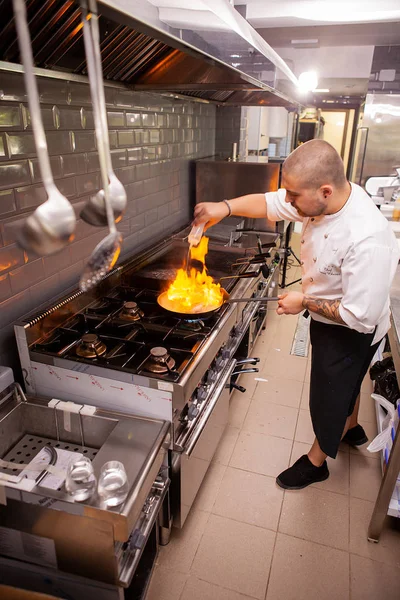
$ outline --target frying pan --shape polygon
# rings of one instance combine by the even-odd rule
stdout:
[[[192,317],[199,319],[205,318],[210,316],[217,311],[226,303],[258,302],[263,304],[267,302],[278,301],[279,297],[265,297],[259,298],[255,297],[245,298],[230,298],[229,294],[226,290],[222,289],[223,299],[222,303],[218,307],[205,310],[200,305],[198,311],[194,310],[185,312],[174,310],[174,302],[168,299],[167,292],[165,291],[158,296],[157,301],[160,307],[178,317],[185,319]]]

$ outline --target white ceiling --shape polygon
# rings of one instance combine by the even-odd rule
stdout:
[[[287,64],[297,77],[304,71],[315,70],[319,78],[318,88],[329,88],[331,96],[359,96],[366,93],[375,45],[400,44],[400,0],[233,0],[215,0],[213,7],[217,13],[210,11],[210,0],[146,0],[158,9],[159,19],[173,27],[199,31],[204,38],[211,35],[210,44],[218,34],[218,48],[224,49],[225,32],[231,30],[217,10],[224,12],[224,2],[234,4],[240,12]],[[238,68],[248,57],[245,50],[238,53]],[[226,41],[229,47],[230,39],[229,34]]]
[[[374,47],[378,45],[400,44],[400,0],[302,0],[235,0],[235,6],[246,5],[245,15],[248,21],[281,56],[298,77],[302,71],[316,70],[319,79],[318,88],[326,88],[330,90],[329,94],[319,96],[322,98],[343,96],[348,97],[361,96],[366,93],[370,74]]]
[[[235,0],[234,5],[247,5],[246,18],[254,28],[299,27],[310,25],[320,25],[350,23],[370,23],[394,21],[400,20],[400,4],[399,0],[311,0]]]

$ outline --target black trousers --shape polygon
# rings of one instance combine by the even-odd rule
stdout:
[[[364,378],[373,357],[380,342],[371,345],[375,333],[363,334],[344,326],[327,324],[311,319],[310,332],[312,348],[312,355],[310,389],[310,411],[314,432],[322,451],[330,457],[335,458],[337,453],[347,417],[351,415]]]

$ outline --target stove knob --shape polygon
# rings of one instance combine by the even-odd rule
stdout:
[[[136,529],[135,529],[131,536],[129,540],[129,546],[132,551],[139,550],[141,550],[144,546],[146,541],[146,537],[145,536],[140,530]]]
[[[226,363],[226,359],[227,357],[224,358],[221,352],[221,356],[220,356],[216,359],[216,363],[215,364],[217,369],[221,369],[225,364]]]
[[[265,264],[261,266],[261,270],[262,274],[265,279],[269,279],[268,278],[270,274],[270,269],[268,265],[266,264]]]
[[[231,355],[231,351],[229,347],[225,346],[226,347],[222,348],[221,355],[222,359],[227,360],[225,359],[229,359]]]
[[[211,384],[216,381],[217,377],[217,372],[213,369],[209,369],[208,373],[207,374],[207,383],[210,384]]]
[[[242,331],[241,332],[241,327],[240,325],[236,325],[233,330],[233,337],[234,339],[238,339],[241,335]]]
[[[197,399],[198,402],[202,402],[206,399],[207,395],[207,391],[204,387],[200,387],[198,390],[196,395]]]
[[[187,416],[189,421],[192,421],[199,413],[199,409],[195,404],[191,404],[188,409],[188,411]]]

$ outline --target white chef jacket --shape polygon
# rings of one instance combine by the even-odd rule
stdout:
[[[286,189],[265,193],[268,219],[274,221],[285,220],[302,222],[301,247],[302,288],[304,294],[326,299],[341,299],[339,310],[342,319],[348,327],[363,333],[372,333],[376,327],[375,335],[372,343],[379,341],[387,332],[390,326],[389,291],[400,257],[399,248],[394,234],[388,222],[365,191],[359,186],[352,183],[350,196],[341,210],[334,214],[315,217],[301,217],[293,206],[285,201]],[[335,323],[316,313],[310,313],[315,320],[330,324]]]

